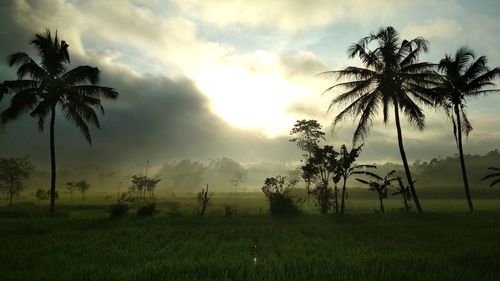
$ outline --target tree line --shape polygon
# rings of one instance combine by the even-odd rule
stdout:
[[[296,141],[307,157],[307,163],[302,169],[308,190],[314,184],[313,196],[334,198],[338,209],[337,184],[342,181],[340,200],[340,213],[345,206],[346,182],[350,176],[362,173],[370,177],[369,166],[352,165],[362,149],[357,143],[365,139],[376,116],[382,111],[384,123],[388,122],[391,109],[393,113],[399,149],[404,169],[407,189],[418,211],[423,211],[414,183],[405,151],[401,117],[406,117],[409,122],[421,130],[425,129],[425,116],[422,106],[439,109],[450,118],[459,155],[462,178],[469,209],[473,212],[473,206],[463,149],[463,135],[467,136],[472,129],[465,110],[468,98],[500,91],[491,87],[500,74],[500,68],[488,68],[486,56],[476,56],[472,50],[464,47],[458,49],[454,55],[447,55],[437,63],[419,62],[419,55],[428,51],[429,42],[420,36],[409,40],[399,38],[398,32],[392,27],[387,27],[371,33],[349,47],[348,52],[349,58],[359,57],[363,67],[350,66],[340,70],[329,71],[319,74],[326,77],[336,77],[340,82],[328,88],[323,92],[334,92],[338,89],[342,90],[331,102],[329,109],[339,106],[343,108],[333,120],[334,127],[352,115],[359,120],[353,135],[352,149],[342,146],[338,152],[328,145],[321,148],[307,143],[308,138],[321,138],[322,134],[306,136],[306,142]],[[8,66],[17,67],[17,80],[5,81],[0,84],[0,100],[7,95],[12,95],[10,106],[0,113],[0,123],[5,124],[26,113],[37,120],[38,130],[43,131],[48,118],[51,167],[50,196],[50,216],[54,214],[56,191],[55,117],[59,111],[81,131],[87,141],[91,144],[90,124],[99,128],[98,112],[105,113],[100,99],[116,99],[119,94],[117,90],[99,85],[100,72],[97,67],[79,66],[69,70],[70,58],[68,50],[69,44],[47,30],[42,34],[36,34],[30,43],[37,51],[38,61],[21,51],[8,56]],[[491,166],[493,185],[496,181],[497,169]],[[333,173],[329,172],[328,165],[343,168]],[[330,180],[336,192],[324,188]],[[371,176],[379,183],[389,178]],[[322,162],[326,159],[332,163]],[[371,189],[375,186],[369,182]]]

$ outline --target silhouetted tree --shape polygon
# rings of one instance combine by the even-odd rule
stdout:
[[[150,192],[149,193],[151,198],[155,189],[157,184],[162,180],[160,179],[150,178],[146,176],[137,175],[133,175],[132,178],[132,186],[130,187],[130,191],[137,194],[137,199],[138,199],[142,197],[142,202],[144,203],[146,199],[146,193]]]
[[[384,123],[388,123],[390,106],[393,106],[399,148],[407,179],[418,211],[423,212],[415,190],[404,147],[402,131],[400,121],[400,112],[402,111],[410,123],[416,125],[421,131],[424,127],[424,113],[414,100],[431,105],[433,104],[428,97],[429,93],[427,89],[437,79],[430,63],[418,62],[418,57],[421,52],[428,52],[428,42],[421,37],[401,41],[397,32],[393,27],[380,28],[377,33],[373,33],[354,44],[348,49],[350,59],[358,55],[365,67],[358,67],[350,66],[342,70],[325,72],[321,75],[335,75],[341,78],[346,78],[350,81],[339,83],[326,89],[325,92],[344,87],[346,91],[334,98],[329,108],[337,104],[349,104],[334,118],[334,126],[350,115],[359,116],[359,121],[353,136],[353,143],[365,138],[381,106],[383,114]],[[368,45],[375,43],[373,47]]]
[[[289,141],[291,142],[295,142],[298,148],[307,153],[302,155],[306,161],[310,158],[321,140],[325,140],[325,133],[321,131],[322,127],[317,120],[297,120],[294,126],[290,132],[290,136],[296,136]],[[306,189],[308,195],[310,192],[310,181],[306,179]]]
[[[297,205],[297,201],[292,197],[291,192],[298,180],[283,176],[277,175],[279,176],[266,178],[265,182],[262,188],[262,190],[268,201],[269,202],[270,212],[273,215],[293,215],[299,213],[299,208]]]
[[[338,211],[337,183],[339,179],[338,168],[338,152],[334,150],[332,146],[326,145],[322,148],[316,147],[304,166],[302,165],[303,177],[306,182],[314,183],[314,188],[309,191],[315,198],[322,214],[327,214],[329,210],[334,205],[337,213]],[[333,191],[330,185],[330,181],[333,181],[335,189]]]
[[[492,171],[492,173],[482,178],[481,180],[485,180],[488,179],[493,178],[493,180],[490,184],[489,186],[491,187],[499,183],[500,181],[500,168],[492,167],[487,168]]]
[[[72,204],[73,194],[73,193],[76,189],[75,182],[67,182],[66,184],[66,188],[70,194],[70,201]]]
[[[12,206],[13,197],[18,195],[24,189],[23,180],[27,180],[34,169],[34,165],[29,161],[29,157],[27,155],[26,157],[12,158],[0,158],[0,190],[7,194],[9,198],[9,207],[13,207]]]
[[[409,188],[409,186],[404,186],[401,177],[397,176],[399,177],[396,178],[398,182],[398,190],[395,192],[391,194],[394,195],[401,195],[403,199],[403,206],[402,211],[407,212],[409,212],[410,209],[409,200],[411,197],[411,192]],[[395,169],[394,171],[391,173],[395,173]]]
[[[355,161],[360,155],[363,144],[359,146],[354,148],[348,151],[346,146],[342,145],[339,153],[338,164],[336,168],[336,172],[343,179],[343,183],[341,199],[341,207],[340,212],[342,215],[345,211],[345,201],[347,193],[347,188],[346,183],[350,176],[356,174],[369,174],[369,172],[365,170],[368,168],[376,168],[376,165],[354,165]]]
[[[459,152],[460,161],[464,186],[469,209],[472,213],[473,209],[473,204],[469,189],[469,183],[466,170],[462,142],[462,131],[467,136],[472,129],[471,125],[464,110],[467,98],[500,91],[493,89],[484,89],[490,86],[494,86],[493,82],[495,78],[500,76],[500,68],[491,69],[486,66],[487,60],[485,56],[480,57],[474,61],[475,57],[474,53],[468,48],[462,47],[456,51],[455,56],[447,55],[439,62],[438,69],[442,74],[440,84],[435,90],[437,94],[437,99],[444,108],[452,120],[455,139]]]
[[[15,119],[25,112],[29,112],[31,116],[38,119],[38,129],[43,131],[46,117],[50,116],[51,191],[50,215],[53,215],[55,204],[56,180],[56,164],[54,135],[55,119],[57,109],[62,111],[66,119],[70,120],[84,135],[87,141],[91,144],[91,137],[87,122],[100,128],[96,110],[104,112],[100,98],[116,99],[118,92],[111,88],[98,86],[99,76],[99,69],[91,66],[79,66],[67,72],[67,65],[71,62],[68,50],[69,45],[64,41],[60,41],[57,35],[53,38],[48,28],[44,34],[36,34],[31,43],[36,49],[41,61],[36,61],[24,52],[17,52],[8,57],[9,66],[18,66],[17,71],[18,80],[6,81],[2,84],[8,89],[7,94],[14,93],[9,107],[0,114],[1,122],[5,123]],[[25,79],[28,75],[29,79]]]
[[[86,199],[85,198],[85,193],[90,187],[86,180],[81,180],[79,181],[74,183],[75,188],[78,190],[79,190],[82,195],[82,200]]]
[[[211,195],[209,195],[209,187],[207,183],[206,185],[206,189],[201,188],[203,189],[198,193],[197,200],[199,205],[198,210],[198,212],[200,216],[204,216],[204,214],[211,198]]]
[[[383,178],[373,173],[366,173],[373,180],[367,181],[362,179],[356,178],[356,180],[364,184],[368,185],[368,189],[377,192],[380,204],[379,212],[385,213],[385,209],[383,203],[383,199],[387,197],[388,188],[393,181],[397,181],[400,177],[393,177],[395,171],[393,170],[384,177]]]

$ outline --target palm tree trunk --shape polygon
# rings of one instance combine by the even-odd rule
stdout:
[[[51,166],[51,179],[50,200],[50,216],[52,217],[54,213],[55,204],[56,174],[56,166],[55,149],[54,136],[55,114],[55,106],[53,105],[51,109],[50,133],[50,144]]]
[[[419,213],[422,213],[423,211],[421,206],[415,189],[414,186],[411,174],[406,156],[404,149],[402,136],[402,132],[400,123],[399,112],[399,106],[397,100],[394,100],[395,118],[396,127],[397,131],[398,143],[401,156],[409,186],[417,209]]]
[[[457,120],[457,139],[461,166],[463,179],[465,190],[466,196],[468,203],[468,205],[470,212],[473,212],[473,205],[469,189],[469,185],[466,170],[464,157],[463,150],[462,139],[461,124],[460,113],[459,109],[458,104],[455,104],[455,108],[454,108]]]
[[[345,208],[345,202],[346,186],[346,180],[344,177],[343,182],[343,184],[341,200],[341,209],[340,213],[343,214],[344,214]]]

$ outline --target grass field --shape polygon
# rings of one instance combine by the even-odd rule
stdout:
[[[206,217],[194,216],[194,196],[182,195],[158,200],[160,213],[152,217],[140,218],[132,214],[125,218],[109,219],[107,209],[108,202],[95,197],[85,201],[77,200],[70,205],[65,199],[58,203],[56,218],[46,218],[47,202],[32,204],[17,204],[12,211],[4,207],[0,209],[0,280],[269,280],[500,280],[500,200],[476,200],[476,212],[471,214],[466,211],[465,200],[451,199],[428,199],[422,202],[427,213],[421,215],[399,213],[400,203],[397,199],[387,200],[387,215],[376,214],[372,211],[378,207],[376,199],[349,198],[346,216],[319,216],[312,204],[306,204],[304,214],[297,217],[277,219],[268,215],[266,202],[260,194],[216,195]],[[230,201],[238,206],[238,215],[229,217],[223,216],[223,204]],[[174,216],[168,211],[173,202],[178,202],[182,209]]]

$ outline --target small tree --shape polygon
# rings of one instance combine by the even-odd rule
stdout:
[[[316,147],[311,156],[307,160],[306,165],[302,166],[303,177],[306,182],[313,183],[315,184],[314,189],[309,191],[315,198],[322,214],[327,214],[329,210],[333,205],[338,211],[336,182],[334,181],[335,190],[331,190],[330,181],[336,178],[336,173],[338,170],[338,152],[334,150],[332,146],[327,145],[322,148]]]
[[[345,200],[347,196],[347,187],[346,185],[348,178],[354,174],[365,174],[370,173],[365,170],[368,168],[377,168],[373,165],[354,165],[355,161],[359,156],[361,152],[361,149],[364,144],[361,144],[360,146],[353,148],[348,152],[346,145],[342,145],[340,150],[338,162],[337,169],[336,173],[340,175],[343,179],[343,183],[341,201],[341,208],[340,213],[343,214],[345,210]]]
[[[402,211],[407,212],[411,211],[410,210],[409,200],[411,199],[411,191],[409,185],[408,186],[404,186],[402,179],[398,175],[397,179],[398,183],[398,190],[394,193],[391,194],[394,195],[401,195],[403,199],[403,206]]]
[[[306,161],[311,158],[315,150],[318,146],[320,141],[325,139],[325,133],[321,131],[322,127],[317,120],[297,120],[293,128],[290,132],[290,136],[296,136],[289,141],[291,142],[295,142],[298,148],[305,152],[303,155]],[[306,189],[308,196],[310,192],[310,180],[306,178]]]
[[[154,191],[156,187],[156,186],[161,180],[162,179],[158,179],[150,178],[146,176],[137,175],[133,175],[132,178],[132,186],[130,187],[130,191],[134,193],[136,193],[138,199],[142,197],[143,204],[146,200],[146,194],[148,194],[151,199],[154,195]]]
[[[67,182],[66,184],[66,188],[70,194],[70,201],[72,204],[73,194],[73,193],[76,189],[75,182]]]
[[[39,187],[35,193],[35,197],[39,200],[48,200],[51,194],[50,190],[45,190],[40,188]],[[59,198],[59,193],[56,191],[54,195],[54,198],[57,199]]]
[[[35,193],[35,197],[39,200],[45,200],[49,199],[50,193],[51,192],[47,192],[47,191],[40,188],[38,188]]]
[[[34,169],[34,165],[29,161],[29,156],[25,157],[15,158],[0,158],[0,188],[3,192],[7,194],[9,198],[9,207],[13,207],[12,206],[13,197],[18,195],[24,189],[23,180],[28,179],[31,173]]]
[[[201,215],[199,216],[203,216],[205,212],[211,198],[211,194],[210,196],[208,192],[209,187],[207,183],[206,185],[206,189],[204,189],[202,188],[201,192],[199,192],[197,197],[198,205],[198,213]]]
[[[387,197],[388,188],[392,182],[398,180],[400,177],[392,177],[396,170],[390,172],[383,178],[373,173],[367,173],[373,180],[367,181],[362,179],[356,178],[356,180],[367,185],[369,190],[377,192],[380,204],[380,208],[377,212],[385,213],[385,209],[383,203],[383,199]]]
[[[230,180],[229,180],[231,184],[234,188],[235,192],[236,192],[239,185],[244,182],[245,178],[246,178],[247,174],[246,170],[241,170],[243,171],[236,172]]]
[[[85,198],[85,193],[90,187],[86,180],[81,180],[75,183],[74,184],[76,188],[76,189],[80,191],[82,195],[82,200],[86,199]]]

